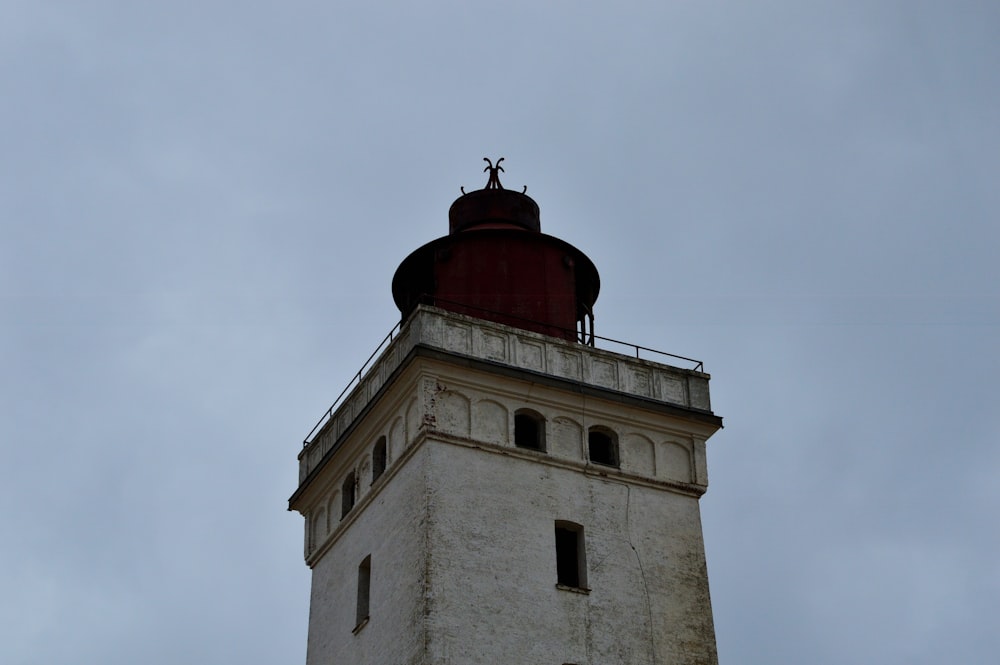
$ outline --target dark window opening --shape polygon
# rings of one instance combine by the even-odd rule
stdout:
[[[348,474],[343,483],[342,488],[342,518],[347,515],[349,511],[353,508],[355,501],[355,475],[353,471]]]
[[[602,465],[618,467],[619,465],[617,441],[614,434],[608,430],[600,428],[593,428],[589,431],[588,440],[589,457],[591,462]]]
[[[557,521],[555,525],[556,556],[557,572],[557,584],[563,586],[582,589],[586,589],[586,567],[584,534],[582,526],[571,522]]]
[[[356,617],[356,627],[359,627],[363,622],[369,618],[370,593],[371,571],[371,556],[369,555],[360,564],[358,570],[357,602]]]
[[[528,411],[520,411],[515,414],[514,421],[514,444],[518,447],[541,451],[545,451],[545,423],[543,418],[538,414]]]
[[[372,453],[372,484],[384,473],[386,468],[387,458],[386,439],[383,435],[376,443]]]

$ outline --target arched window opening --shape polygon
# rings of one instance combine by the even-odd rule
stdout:
[[[587,589],[586,572],[586,551],[583,526],[572,522],[557,520],[555,526],[556,561],[557,567],[557,586],[569,587],[575,589]]]
[[[618,467],[620,463],[617,438],[615,434],[609,429],[600,427],[594,427],[589,430],[588,437],[588,449],[590,461],[594,463],[609,466]]]
[[[524,448],[541,451],[545,451],[545,421],[541,415],[529,410],[519,410],[514,417],[514,442],[516,447]]]
[[[373,449],[372,456],[372,484],[385,472],[387,461],[387,452],[386,437],[383,436],[378,439]]]
[[[355,504],[355,491],[356,485],[354,471],[348,473],[342,485],[342,518],[348,514]]]

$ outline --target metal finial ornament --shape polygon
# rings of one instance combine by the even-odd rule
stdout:
[[[485,189],[504,189],[499,180],[499,173],[504,171],[503,167],[499,164],[505,159],[502,157],[498,159],[495,166],[489,158],[484,157],[483,159],[487,162],[488,166],[484,168],[484,172],[489,171],[489,179]]]

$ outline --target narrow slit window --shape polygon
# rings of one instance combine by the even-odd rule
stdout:
[[[557,575],[557,585],[579,589],[586,589],[586,563],[584,533],[582,525],[564,521],[556,521],[555,526],[556,559]]]
[[[361,626],[363,622],[369,618],[370,608],[371,559],[369,554],[360,564],[358,570],[357,597],[356,620],[356,628]]]
[[[541,451],[545,451],[545,422],[542,416],[532,411],[522,410],[515,413],[514,420],[514,442],[516,447],[531,449]]]
[[[354,472],[353,471],[348,474],[343,483],[342,488],[342,518],[348,514],[353,507],[355,502],[355,487],[356,485]]]
[[[375,444],[372,454],[372,484],[385,472],[387,461],[387,453],[386,438],[382,435]]]
[[[605,428],[595,427],[590,429],[588,436],[588,449],[590,462],[608,466],[619,467],[619,459],[617,437],[613,432]]]

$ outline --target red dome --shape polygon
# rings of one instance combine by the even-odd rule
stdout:
[[[595,266],[586,255],[568,243],[540,232],[539,208],[533,199],[522,193],[503,189],[498,186],[468,193],[456,200],[449,211],[450,234],[426,244],[409,255],[398,268],[392,282],[393,298],[405,320],[419,303],[433,305],[450,311],[573,341],[593,342],[593,306],[599,291],[599,277]]]

